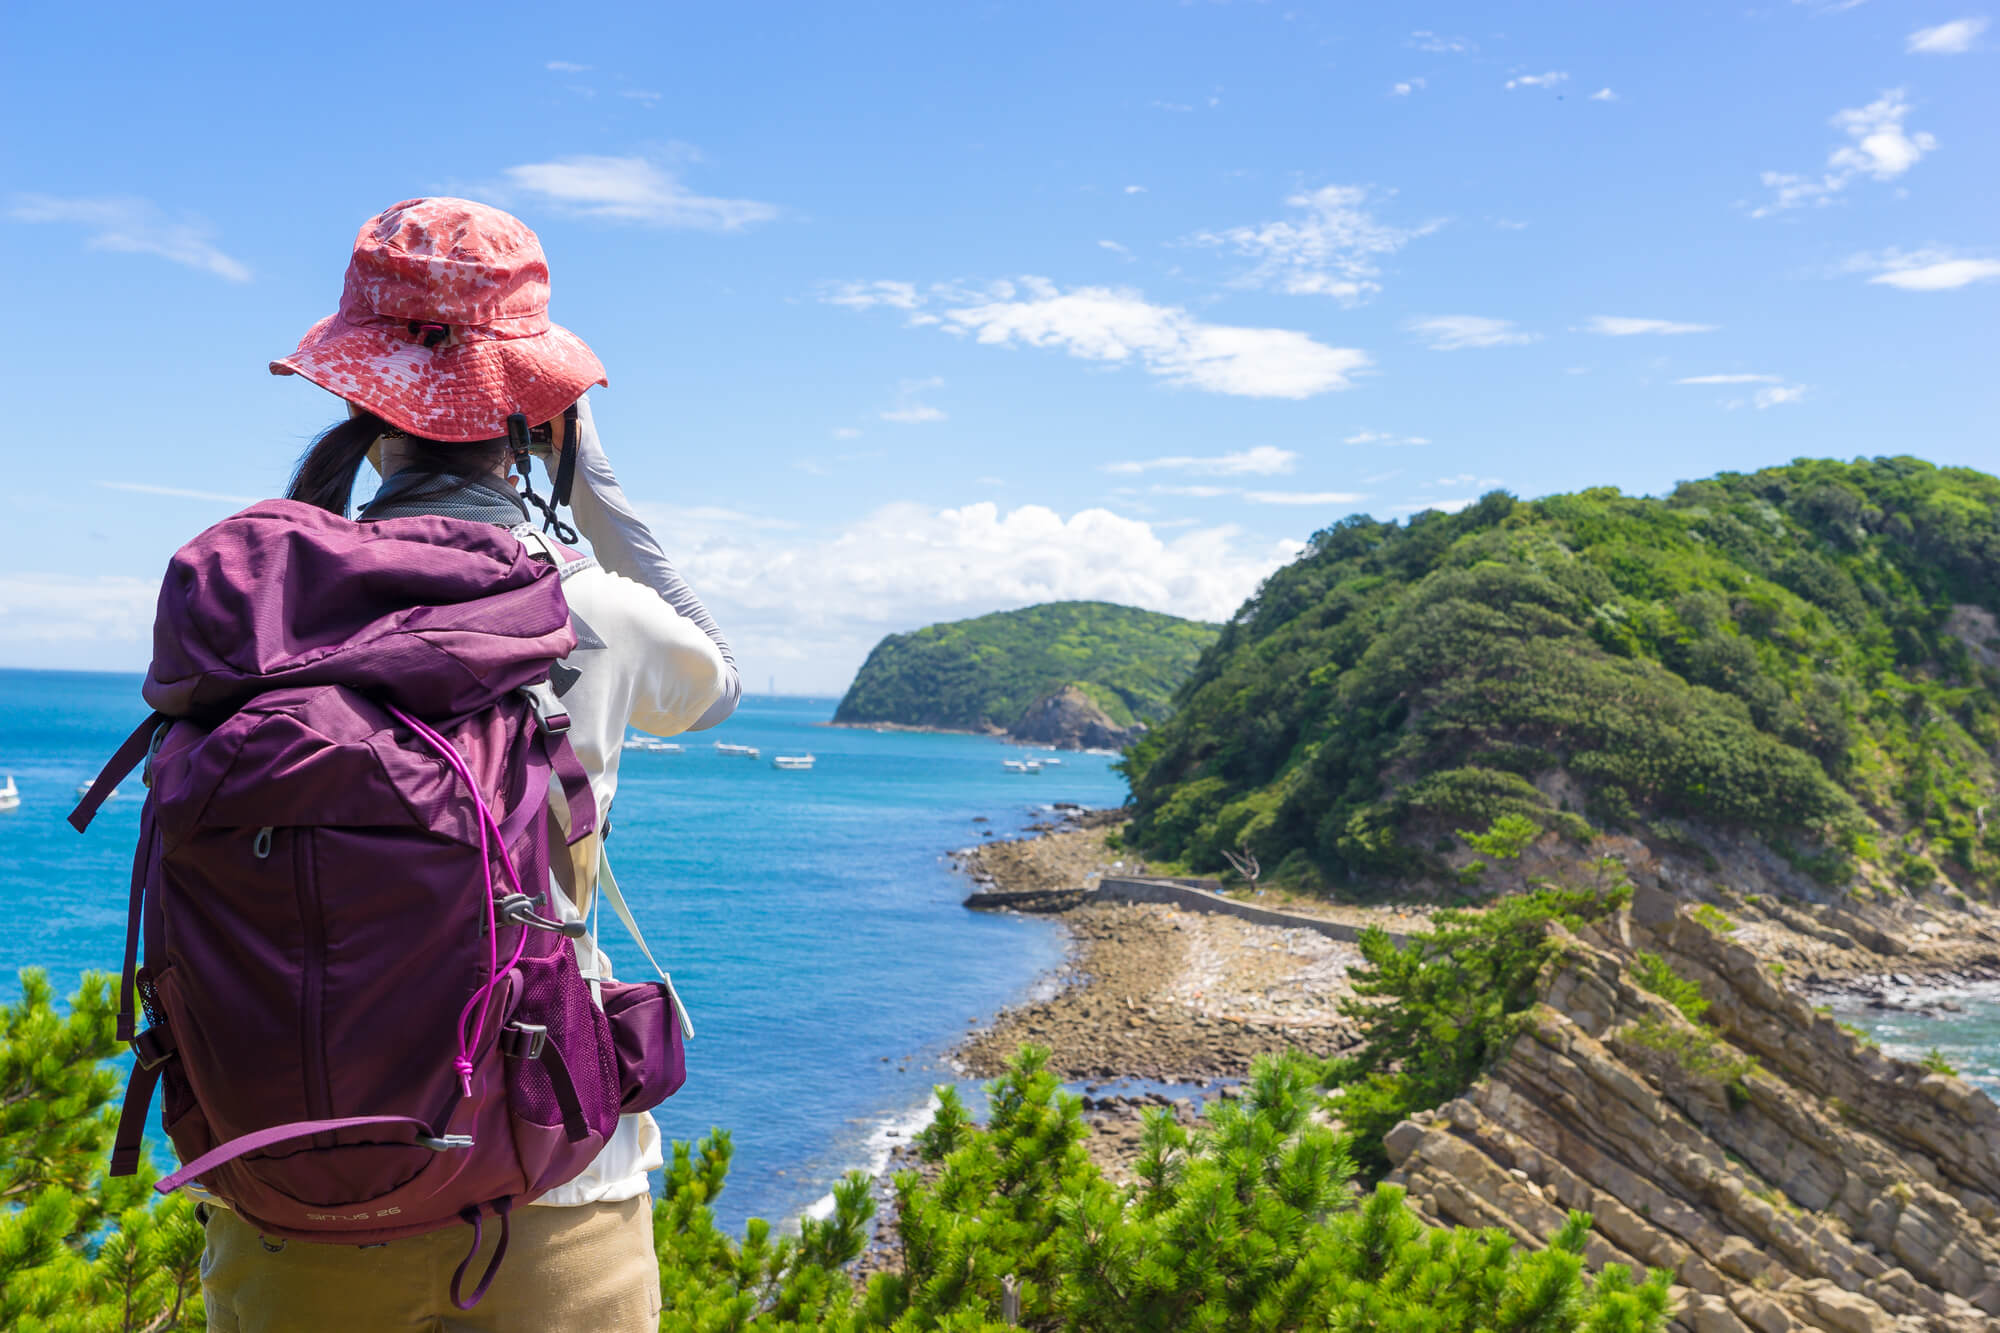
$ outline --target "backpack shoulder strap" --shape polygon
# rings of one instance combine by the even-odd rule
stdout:
[[[596,567],[598,563],[595,557],[581,554],[561,544],[525,521],[509,530],[536,558],[557,567],[559,578],[565,581],[586,569]]]
[[[600,841],[597,881],[598,891],[605,897],[643,955],[667,988],[685,1040],[693,1040],[694,1029],[669,975],[658,963],[647,944],[620,890]]]

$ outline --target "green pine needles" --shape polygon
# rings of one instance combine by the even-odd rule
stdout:
[[[21,1000],[0,1008],[0,1327],[15,1333],[177,1333],[205,1328],[198,1273],[204,1238],[189,1201],[182,1197],[151,1204],[153,1172],[111,1181],[102,1172],[117,1119],[109,1104],[121,1081],[106,1061],[118,1053],[111,979],[88,973],[66,1016],[57,1012],[46,976],[37,969],[23,972]]]
[[[1342,1003],[1342,1013],[1356,1023],[1364,1040],[1359,1053],[1326,1063],[1323,1081],[1336,1090],[1332,1104],[1353,1137],[1354,1152],[1365,1175],[1375,1179],[1389,1170],[1382,1139],[1399,1121],[1458,1097],[1513,1044],[1535,999],[1539,975],[1561,946],[1551,923],[1573,925],[1600,918],[1630,900],[1631,888],[1620,863],[1606,857],[1594,865],[1594,882],[1578,887],[1539,882],[1528,892],[1504,897],[1485,910],[1447,910],[1434,915],[1434,928],[1399,947],[1379,927],[1366,930],[1358,943],[1367,966],[1349,972],[1356,998]]]
[[[1668,1273],[1585,1272],[1589,1217],[1574,1213],[1545,1249],[1525,1253],[1499,1232],[1427,1227],[1392,1186],[1358,1192],[1348,1136],[1332,1127],[1315,1060],[1297,1055],[1260,1057],[1239,1101],[1222,1101],[1197,1129],[1151,1113],[1132,1184],[1114,1185],[1089,1159],[1079,1100],[1061,1091],[1042,1049],[1027,1047],[991,1088],[989,1123],[977,1126],[952,1088],[941,1088],[938,1115],[917,1141],[923,1166],[895,1178],[897,1271],[877,1274],[860,1291],[846,1267],[864,1251],[876,1207],[870,1181],[857,1172],[836,1188],[832,1213],[785,1237],[754,1219],[740,1240],[717,1229],[711,1205],[725,1184],[732,1149],[726,1132],[675,1148],[655,1217],[664,1307],[660,1328],[678,1333],[997,1333],[1012,1327],[1083,1333],[1281,1333],[1365,1329],[1388,1333],[1660,1333],[1669,1314]],[[184,1199],[145,1203],[148,1179],[107,1182],[98,1167],[111,1132],[113,1011],[106,978],[90,976],[66,1015],[57,1013],[46,978],[28,972],[21,1002],[0,1009],[0,1160],[0,1327],[21,1333],[178,1333],[203,1327],[198,1271],[203,1235]]]

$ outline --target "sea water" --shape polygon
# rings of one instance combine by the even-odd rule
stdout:
[[[973,913],[960,906],[970,886],[947,865],[948,852],[1047,818],[1054,801],[1115,806],[1126,792],[1108,757],[1069,753],[1037,775],[1006,770],[1002,762],[1029,752],[986,738],[827,728],[832,699],[748,698],[734,718],[713,733],[680,737],[684,753],[624,752],[609,851],[635,915],[695,1022],[687,1086],[655,1114],[669,1141],[728,1129],[736,1152],[717,1218],[734,1230],[750,1215],[781,1221],[807,1210],[847,1169],[875,1167],[922,1117],[933,1084],[956,1080],[944,1057],[957,1037],[1030,988],[1062,955],[1057,927],[1040,919]],[[135,775],[82,837],[63,823],[77,792],[146,713],[135,676],[0,670],[0,775],[14,774],[23,806],[0,814],[0,998],[16,998],[20,967],[43,966],[65,996],[85,969],[117,970],[142,789]],[[644,964],[613,918],[601,932],[621,976],[639,977]],[[811,771],[774,770],[773,755],[813,753]],[[757,760],[716,753],[716,739],[761,749]]]
[[[2000,984],[1987,982],[1958,985],[1921,985],[1896,990],[1899,1008],[1876,1008],[1860,997],[1842,997],[1829,1006],[1837,1018],[1861,1029],[1889,1055],[1916,1062],[1934,1051],[1968,1081],[2000,1100]]]

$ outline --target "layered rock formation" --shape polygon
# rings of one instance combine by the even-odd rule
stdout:
[[[1463,1097],[1397,1126],[1386,1144],[1414,1204],[1439,1221],[1503,1228],[1526,1244],[1540,1244],[1573,1208],[1597,1218],[1589,1261],[1671,1269],[1681,1289],[1677,1328],[1687,1333],[1781,1333],[1812,1328],[1840,1333],[1989,1333],[2000,1328],[2000,1108],[1961,1079],[1890,1058],[1859,1042],[1784,986],[1767,957],[1703,923],[1703,915],[1656,884],[1641,886],[1630,910],[1571,939],[1546,976],[1544,996],[1510,1054]],[[1634,981],[1631,962],[1644,949],[1699,985],[1710,1006],[1700,1024]]]

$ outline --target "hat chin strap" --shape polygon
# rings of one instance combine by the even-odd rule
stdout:
[[[525,414],[517,411],[507,417],[507,440],[520,476],[523,498],[540,510],[544,517],[543,530],[566,544],[574,544],[580,539],[576,530],[557,515],[557,506],[565,500],[569,487],[566,483],[573,475],[573,447],[567,449],[552,482],[556,494],[547,499],[537,494],[532,485],[529,427]],[[565,415],[565,425],[574,420],[574,406]]]

